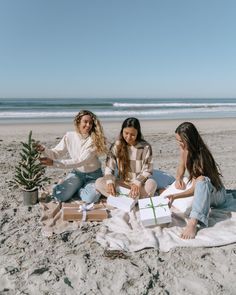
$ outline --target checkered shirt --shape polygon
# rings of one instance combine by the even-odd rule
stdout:
[[[125,181],[129,183],[134,183],[138,185],[144,184],[147,179],[151,176],[153,170],[152,151],[151,145],[144,140],[139,142],[134,146],[128,146],[128,149],[131,172],[128,173],[128,177]],[[112,144],[107,157],[106,162],[105,175],[106,183],[115,183],[115,176],[114,176],[116,168],[119,168],[119,158],[117,158],[117,148],[119,144],[118,140]]]

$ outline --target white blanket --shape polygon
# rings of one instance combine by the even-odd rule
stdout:
[[[177,247],[211,247],[224,245],[236,242],[236,212],[229,212],[232,211],[236,211],[236,200],[230,195],[228,195],[228,200],[223,209],[212,209],[209,218],[209,228],[201,228],[194,239],[190,240],[185,240],[180,238],[180,235],[183,229],[186,225],[186,219],[184,214],[179,214],[173,213],[172,223],[167,226],[158,226],[151,228],[145,228],[141,223],[139,219],[139,211],[127,213],[117,209],[112,211],[112,217],[103,221],[100,230],[98,231],[96,239],[104,248],[112,250],[121,250],[130,252],[137,251],[147,248],[156,248],[163,252],[167,252],[171,249]]]

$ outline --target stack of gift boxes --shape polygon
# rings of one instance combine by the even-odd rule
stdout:
[[[133,199],[129,195],[130,190],[122,187],[117,188],[117,196],[109,196],[107,200],[107,204],[122,210],[126,212],[130,212],[138,201],[140,216],[141,223],[145,226],[150,226],[163,224],[171,222],[171,213],[168,204],[168,199],[159,196],[157,197],[149,197],[137,200]]]
[[[149,197],[137,200],[129,197],[130,190],[122,187],[118,187],[117,192],[117,196],[109,196],[107,199],[107,203],[91,204],[86,204],[82,202],[70,203],[62,203],[62,215],[64,221],[101,221],[108,218],[108,208],[110,209],[114,207],[124,211],[125,212],[130,212],[138,202],[139,211],[140,215],[140,220],[144,226],[153,226],[167,223],[171,222],[171,213],[168,204],[168,200],[164,197],[160,196],[156,197]]]

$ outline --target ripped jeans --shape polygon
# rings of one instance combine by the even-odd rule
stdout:
[[[64,181],[61,183],[56,185],[53,189],[53,194],[54,198],[58,200],[63,202],[68,200],[73,197],[73,195],[77,193],[80,198],[87,203],[97,202],[99,199],[101,195],[97,190],[96,192],[95,183],[96,179],[102,176],[102,171],[100,168],[94,172],[84,173],[77,170],[74,170],[68,174]]]
[[[211,207],[216,207],[221,205],[225,202],[226,198],[226,191],[224,187],[217,191],[215,187],[212,185],[211,180],[207,177],[206,176],[204,180],[198,180],[196,183],[194,193],[194,197],[192,207],[190,214],[190,218],[195,218],[206,226],[208,226],[208,219],[210,208]]]

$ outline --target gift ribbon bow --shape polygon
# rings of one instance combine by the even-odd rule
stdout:
[[[79,210],[79,212],[82,212],[82,222],[85,222],[86,220],[87,215],[87,211],[89,211],[93,209],[94,205],[94,203],[90,203],[92,204],[84,204],[80,205]]]
[[[155,223],[157,226],[157,219],[155,209],[157,207],[164,207],[168,204],[162,204],[154,205],[153,202],[151,195],[149,198],[150,198],[150,203],[152,204],[147,204],[145,208],[150,208],[153,210],[154,220],[155,218]],[[166,211],[166,208],[163,209]]]

